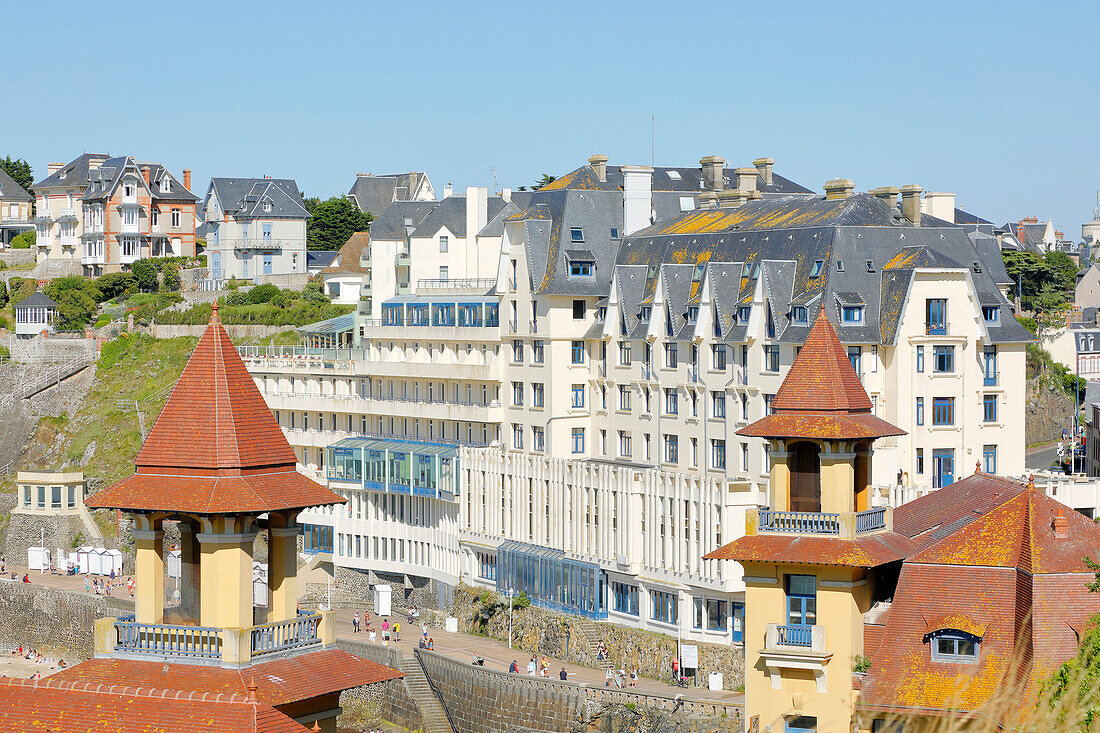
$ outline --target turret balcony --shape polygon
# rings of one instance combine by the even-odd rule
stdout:
[[[769,672],[772,689],[781,689],[783,670],[809,671],[814,675],[818,693],[828,693],[826,670],[833,653],[826,650],[825,627],[818,625],[786,625],[773,623],[766,626],[764,645],[759,654]]]
[[[880,507],[865,511],[840,513],[776,511],[767,509],[750,510],[747,519],[747,534],[810,535],[830,537],[849,540],[861,536],[883,531],[892,531],[892,509],[888,507]]]

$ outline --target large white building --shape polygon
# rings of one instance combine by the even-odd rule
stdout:
[[[251,279],[261,276],[302,274],[306,272],[306,222],[309,216],[296,182],[291,179],[253,178],[213,178],[203,201],[203,219],[210,227],[207,239],[208,266],[213,280],[234,278]]]
[[[698,168],[609,167],[597,156],[589,164],[530,196],[524,207],[504,219],[496,279],[489,287],[474,282],[385,299],[376,318],[358,319],[353,348],[306,352],[245,350],[246,363],[297,451],[303,467],[352,499],[346,509],[303,514],[313,545],[332,546],[337,565],[519,591],[549,607],[708,641],[739,641],[742,585],[737,566],[702,560],[703,555],[743,534],[746,509],[767,504],[768,453],[764,441],[737,436],[738,429],[763,416],[820,308],[833,322],[880,416],[908,432],[877,449],[872,472],[883,502],[897,484],[939,488],[981,464],[990,473],[1022,473],[1025,332],[1000,293],[1004,265],[984,258],[963,229],[937,221],[921,226],[920,188],[890,189],[855,195],[849,180],[830,181],[822,198],[772,173],[770,160],[729,172],[713,157]],[[678,181],[683,189],[661,191],[654,180]]]

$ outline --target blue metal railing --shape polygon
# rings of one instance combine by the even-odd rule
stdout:
[[[778,643],[787,646],[807,647],[812,647],[812,626],[806,625],[778,625]]]
[[[318,628],[321,616],[317,614],[306,615],[299,613],[297,618],[253,627],[251,631],[251,654],[255,656],[320,643]]]
[[[984,374],[984,386],[998,386],[998,374],[994,373],[995,374]]]
[[[759,515],[759,528],[768,531],[790,533],[840,534],[839,513],[795,512],[760,510]]]
[[[856,534],[875,530],[885,528],[886,524],[886,507],[869,510],[856,514]]]
[[[218,629],[210,627],[188,626],[176,626],[157,624],[144,624],[126,620],[118,620],[116,624],[117,638],[116,651],[165,655],[173,655],[215,659],[221,657],[221,641]]]

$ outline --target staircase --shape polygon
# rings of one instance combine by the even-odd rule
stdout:
[[[613,663],[606,657],[602,660],[598,658],[600,635],[599,631],[594,622],[590,619],[578,616],[571,619],[573,628],[581,632],[580,642],[585,645],[592,662],[596,667],[602,670],[613,668]]]
[[[417,705],[424,721],[423,733],[454,733],[446,711],[424,673],[418,658],[415,656],[402,658],[398,668],[404,675],[403,681],[411,696]]]

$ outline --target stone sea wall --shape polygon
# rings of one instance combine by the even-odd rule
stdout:
[[[11,648],[21,645],[38,650],[47,655],[73,661],[88,659],[93,656],[93,627],[96,619],[108,616],[118,617],[132,613],[130,605],[121,599],[76,593],[35,585],[33,581],[29,584],[0,580],[0,646]]]

